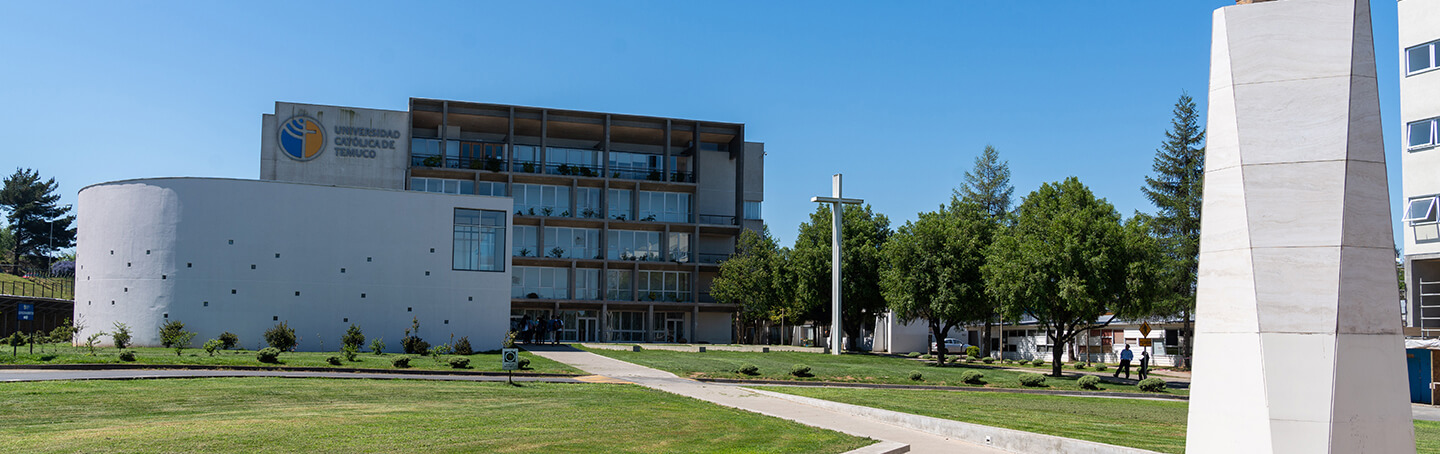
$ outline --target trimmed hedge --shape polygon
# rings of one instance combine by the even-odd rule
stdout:
[[[1098,377],[1091,375],[1085,375],[1077,380],[1077,384],[1083,389],[1092,390],[1099,390],[1098,384],[1101,382]]]
[[[1147,392],[1163,392],[1166,388],[1166,384],[1163,379],[1155,378],[1147,378],[1140,381],[1137,386],[1141,390]]]
[[[977,384],[975,385],[986,384],[983,380],[983,373],[971,370],[973,371],[964,371],[960,376],[961,381],[968,384]]]
[[[1019,375],[1018,380],[1021,385],[1028,387],[1038,387],[1045,386],[1046,377],[1040,374],[1028,373]]]

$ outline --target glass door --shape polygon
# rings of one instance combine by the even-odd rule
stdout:
[[[665,324],[665,342],[676,343],[686,343],[690,340],[685,336],[684,329],[685,324],[683,319],[666,319]]]

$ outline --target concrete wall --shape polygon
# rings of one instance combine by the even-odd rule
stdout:
[[[246,349],[261,344],[263,331],[284,320],[301,336],[299,350],[338,349],[340,336],[350,323],[360,324],[368,338],[383,337],[392,351],[398,350],[403,332],[418,317],[422,336],[432,343],[467,335],[477,351],[498,348],[509,318],[509,272],[452,271],[453,209],[463,208],[510,211],[512,200],[500,197],[466,196],[230,179],[174,178],[132,180],[98,184],[80,190],[76,314],[87,326],[82,338],[95,331],[111,331],[114,321],[130,325],[136,346],[158,346],[158,327],[167,320],[179,320],[196,333],[195,347],[227,330],[237,334]],[[505,268],[509,270],[509,253],[503,253]]]
[[[696,167],[697,185],[695,204],[696,213],[708,215],[733,215],[739,217],[742,213],[735,213],[736,167],[736,160],[731,159],[729,152],[707,151],[699,151]]]
[[[261,180],[269,180],[390,189],[404,189],[406,172],[409,166],[410,129],[409,112],[276,102],[276,112],[262,117]],[[320,140],[322,145],[317,156],[307,158],[293,158],[282,150],[281,141],[283,125],[292,120],[304,118],[318,123],[320,133],[307,136],[306,140]]]
[[[695,338],[692,342],[727,343],[733,343],[732,314],[728,313],[714,312],[700,312],[699,315]]]

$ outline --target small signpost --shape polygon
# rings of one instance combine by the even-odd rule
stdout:
[[[1151,328],[1148,322],[1142,322],[1140,329],[1140,333],[1142,334],[1142,338],[1148,338],[1149,333],[1151,332]]]
[[[1138,341],[1138,345],[1142,347],[1151,347],[1152,345],[1152,340],[1150,339],[1141,339]]]
[[[18,321],[33,321],[34,315],[34,305],[26,303],[18,303]]]
[[[507,384],[513,384],[513,370],[519,369],[518,356],[518,348],[502,348],[502,369],[507,371]]]

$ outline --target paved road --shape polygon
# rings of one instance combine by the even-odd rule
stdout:
[[[376,379],[408,379],[425,380],[503,382],[507,380],[504,376],[414,374],[323,372],[221,370],[151,370],[137,369],[135,370],[0,370],[0,382],[44,381],[49,380],[101,380],[214,377],[272,377],[297,378]],[[546,377],[516,376],[513,381],[522,382],[546,382],[569,383],[596,382],[588,377],[567,378],[563,377]]]

